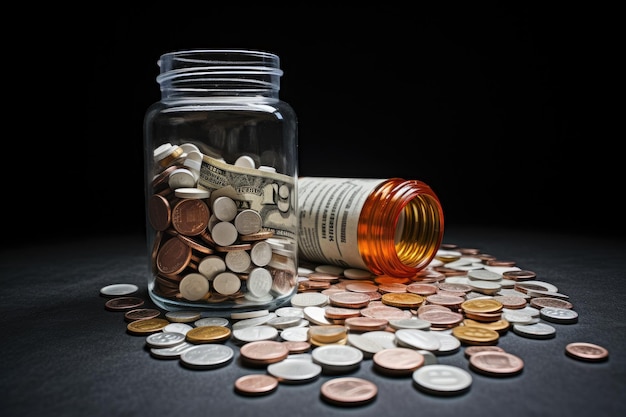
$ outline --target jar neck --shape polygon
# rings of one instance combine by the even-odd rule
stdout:
[[[277,98],[280,87],[280,78],[284,72],[280,69],[279,56],[270,53],[247,50],[193,50],[174,52],[162,55],[158,63],[160,70],[157,80],[161,88],[162,99],[183,98],[242,97],[258,97]]]

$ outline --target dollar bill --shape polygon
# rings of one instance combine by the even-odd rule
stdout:
[[[229,197],[235,201],[239,210],[250,209],[257,211],[261,215],[263,229],[273,231],[275,239],[281,239],[291,247],[290,251],[295,250],[297,226],[297,203],[296,182],[295,178],[283,174],[232,165],[204,154],[201,165],[198,186],[209,191],[211,204],[216,198],[224,195]]]

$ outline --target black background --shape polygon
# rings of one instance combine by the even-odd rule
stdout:
[[[36,110],[27,112],[26,135],[12,136],[12,146],[24,150],[33,135],[35,149],[10,160],[37,173],[24,195],[8,197],[4,209],[9,224],[21,225],[12,242],[124,232],[144,233],[142,124],[146,108],[160,98],[157,61],[161,54],[181,49],[214,48],[261,49],[279,54],[283,71],[280,96],[296,110],[299,124],[299,175],[421,179],[434,189],[443,204],[447,228],[457,225],[623,236],[622,202],[621,126],[616,111],[621,100],[614,74],[617,56],[615,10],[577,6],[482,6],[402,7],[387,5],[348,7],[265,3],[256,5],[181,2],[168,6],[100,6],[30,24],[39,41],[21,53],[38,63],[28,84],[36,87],[37,97],[26,97]],[[28,72],[32,66],[15,59],[16,67]],[[32,204],[23,203],[34,195]]]

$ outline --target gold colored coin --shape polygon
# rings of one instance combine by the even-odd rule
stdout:
[[[131,322],[127,325],[127,329],[130,333],[139,335],[143,335],[157,332],[162,330],[166,326],[170,323],[168,320],[161,318],[154,318],[150,319],[136,320]]]
[[[506,320],[502,319],[492,322],[482,322],[466,318],[463,322],[464,325],[470,327],[470,326],[479,327],[487,329],[493,330],[500,333],[507,330],[510,326],[510,323]]]
[[[308,332],[309,338],[323,344],[328,343],[333,343],[337,342],[342,339],[347,337],[348,327],[341,325],[319,325],[309,327]]]
[[[497,331],[476,326],[467,326],[463,325],[461,326],[457,326],[452,329],[452,334],[463,343],[470,345],[487,345],[496,343],[499,338],[499,334]]]
[[[476,298],[465,301],[461,304],[461,309],[469,312],[478,313],[497,312],[503,310],[503,304],[499,301],[494,299],[488,298]]]
[[[216,325],[214,326],[201,326],[194,328],[190,330],[186,333],[186,340],[190,343],[200,344],[203,343],[214,343],[224,341],[228,339],[231,335],[231,331],[228,327]]]
[[[425,300],[425,298],[418,294],[412,293],[393,293],[389,292],[382,295],[381,300],[383,304],[396,307],[403,308],[417,308],[422,305]]]

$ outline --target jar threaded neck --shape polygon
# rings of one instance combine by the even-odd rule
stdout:
[[[161,56],[158,62],[160,73],[157,77],[157,82],[161,85],[162,98],[185,97],[238,96],[254,96],[277,97],[280,86],[280,78],[283,74],[278,56],[274,54],[260,51],[246,50],[192,50],[168,53]]]

